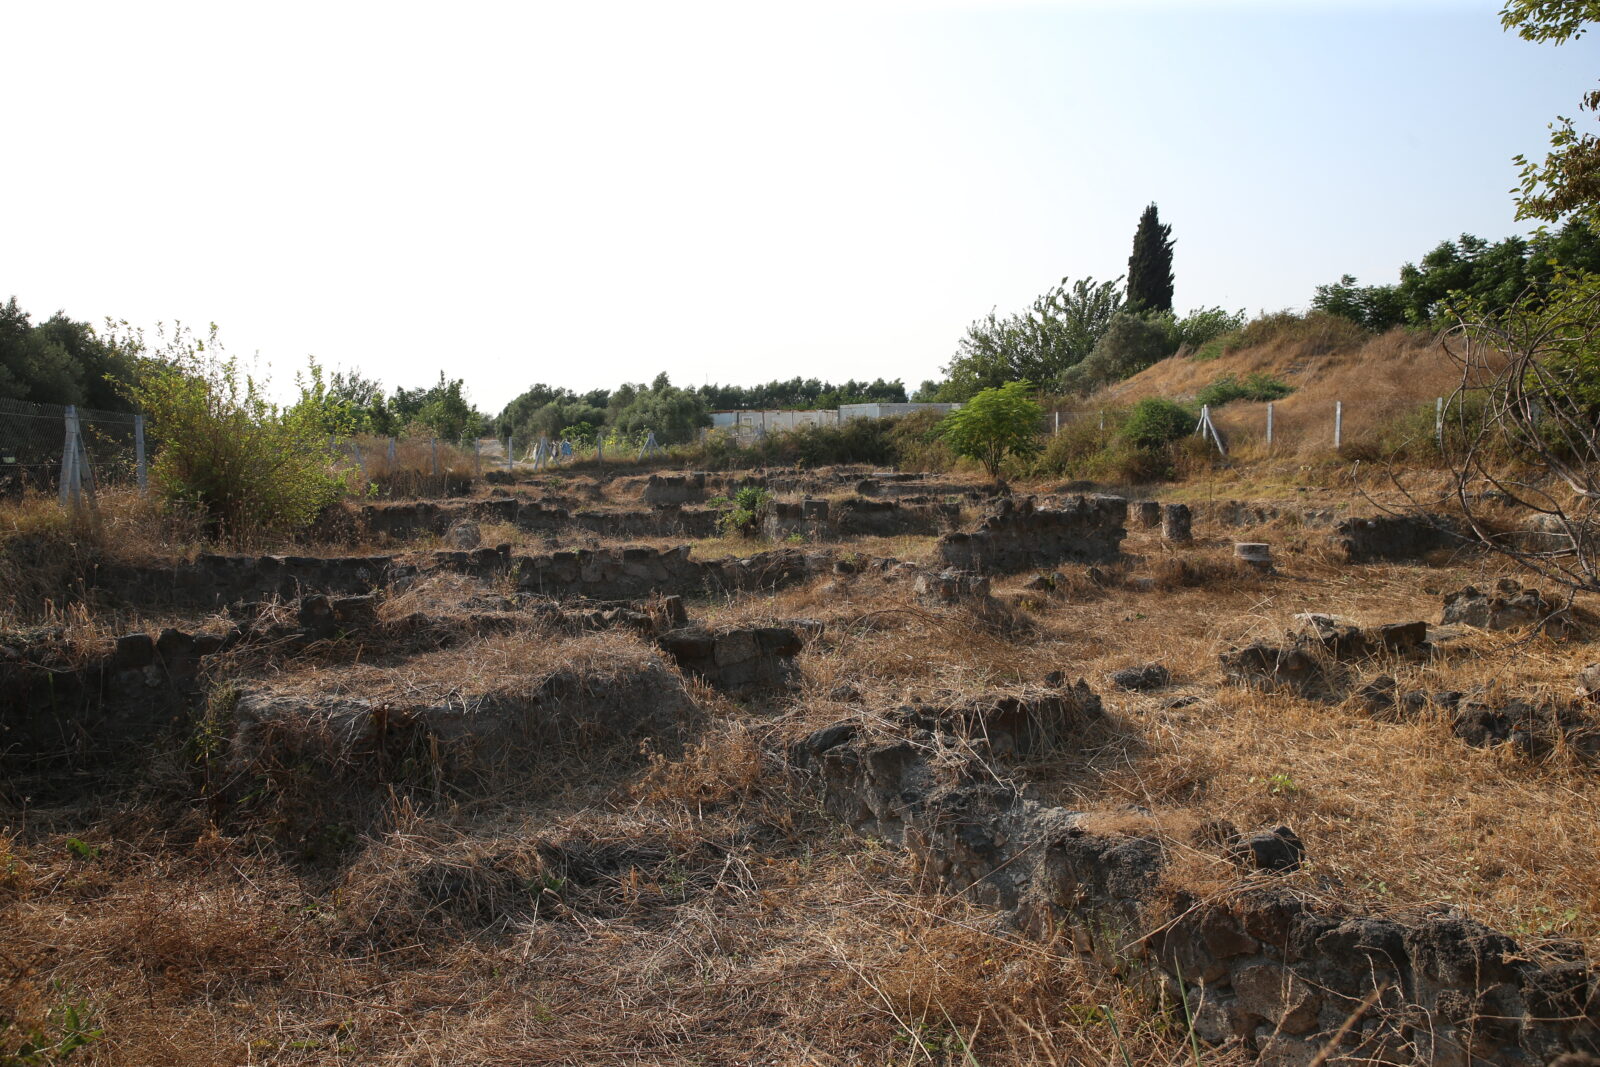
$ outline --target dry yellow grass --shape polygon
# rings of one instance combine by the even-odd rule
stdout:
[[[1107,387],[1086,400],[1085,409],[1125,405],[1150,396],[1188,399],[1225,374],[1243,379],[1253,374],[1269,374],[1294,388],[1294,393],[1274,403],[1274,456],[1310,459],[1327,455],[1333,448],[1335,402],[1343,402],[1343,439],[1347,446],[1376,446],[1395,421],[1433,403],[1437,397],[1450,395],[1461,383],[1460,369],[1433,335],[1397,329],[1361,343],[1322,351],[1303,341],[1287,340],[1232,350],[1214,360],[1199,362],[1185,356],[1171,357],[1122,382]],[[1213,414],[1237,458],[1251,459],[1265,456],[1265,403],[1233,401]]]
[[[1473,557],[1432,566],[1342,566],[1324,548],[1322,533],[1285,522],[1257,534],[1275,543],[1281,573],[1269,578],[1237,570],[1226,539],[1199,523],[1200,545],[1174,551],[1144,531],[1130,536],[1125,566],[1068,568],[1062,593],[1024,589],[1028,574],[995,583],[1003,611],[917,605],[908,580],[872,572],[826,575],[803,587],[691,603],[692,618],[717,623],[821,619],[824,636],[801,653],[798,691],[742,704],[689,684],[702,721],[682,749],[598,753],[574,747],[482,792],[428,796],[376,793],[364,823],[322,828],[343,835],[337,858],[309,864],[250,819],[200,803],[176,771],[60,807],[0,809],[0,1015],[20,1022],[0,1037],[0,1053],[13,1050],[30,1027],[58,1036],[71,1004],[104,1032],[72,1060],[101,1065],[300,1064],[1186,1064],[1192,1057],[1181,1023],[1058,944],[1023,940],[981,909],[925,892],[902,852],[848,836],[788,786],[777,761],[786,741],[833,720],[888,710],[912,697],[965,696],[1038,684],[1052,670],[1089,679],[1112,712],[1110,723],[1012,771],[1047,799],[1094,813],[1099,830],[1162,833],[1180,857],[1168,877],[1192,889],[1225,886],[1233,873],[1185,842],[1201,821],[1221,816],[1248,830],[1287,822],[1308,844],[1312,866],[1293,877],[1299,889],[1379,912],[1446,902],[1529,940],[1570,936],[1600,954],[1600,856],[1589,803],[1596,770],[1563,751],[1540,763],[1462,745],[1438,717],[1381,723],[1352,708],[1222,685],[1216,653],[1253,637],[1276,637],[1299,611],[1334,611],[1367,623],[1438,617],[1439,593],[1505,573]],[[332,645],[219,659],[218,677],[305,696],[448,703],[470,694],[531,692],[555,671],[624,675],[661,660],[645,640],[628,633],[562,634],[526,617],[512,633],[451,635],[445,647]],[[1409,688],[1561,693],[1593,646],[1470,632],[1427,661],[1372,664]],[[442,573],[386,600],[380,616],[463,615],[504,589]],[[1172,688],[1149,696],[1111,689],[1108,672],[1154,659],[1173,671]],[[837,551],[926,559],[931,538],[831,545]],[[1203,1049],[1205,1064],[1229,1067],[1239,1055]]]

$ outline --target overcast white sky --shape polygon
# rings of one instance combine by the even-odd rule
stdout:
[[[1600,70],[1592,39],[1559,48],[1525,43],[1498,28],[1498,4],[1122,3],[805,3],[103,4],[0,0],[0,95],[9,121],[0,163],[0,289],[36,315],[218,324],[231,351],[259,354],[286,383],[308,354],[399,386],[463,376],[476,403],[492,413],[535,380],[585,389],[669,373],[677,383],[766,381],[779,376],[933,378],[968,322],[994,307],[1015,310],[1064,276],[1122,274],[1141,207],[1154,200],[1176,236],[1177,305],[1304,306],[1316,285],[1350,271],[1366,281],[1393,280],[1400,264],[1463,230],[1495,239],[1514,232],[1511,155],[1544,151],[1548,121],[1572,113]]]

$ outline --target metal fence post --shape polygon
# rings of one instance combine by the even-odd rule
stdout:
[[[74,479],[78,490],[82,492],[92,513],[97,514],[97,485],[93,467],[89,459],[81,431],[81,420],[75,416],[75,435],[77,447],[77,458],[74,468]]]
[[[64,440],[59,482],[59,501],[62,506],[70,506],[76,509],[79,504],[79,484],[77,480],[78,450],[77,446],[78,422],[75,405],[67,405],[64,417]]]
[[[139,475],[139,493],[150,493],[150,467],[145,463],[144,452],[144,415],[134,415],[133,420],[133,460],[138,469]]]
[[[1335,416],[1334,439],[1334,447],[1336,451],[1342,448],[1342,401],[1336,401]]]

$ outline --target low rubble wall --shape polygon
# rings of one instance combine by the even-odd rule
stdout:
[[[1009,573],[1068,562],[1106,562],[1119,558],[1125,534],[1126,499],[1108,496],[1082,496],[1069,499],[1059,508],[1038,508],[1032,496],[1016,502],[1007,496],[991,506],[974,531],[949,534],[940,539],[937,550],[944,567],[981,573]]]
[[[329,557],[261,556],[202,554],[192,561],[152,566],[101,566],[88,576],[86,585],[119,601],[150,606],[178,606],[205,610],[236,602],[275,599],[290,600],[311,592],[341,595],[369,593],[414,570],[385,555]]]
[[[1364,916],[1276,885],[1273,872],[1298,868],[1306,848],[1288,828],[1247,836],[1222,823],[1209,823],[1191,846],[1222,850],[1250,875],[1235,891],[1199,898],[1162,884],[1169,848],[1156,834],[1100,832],[1092,814],[1038,804],[999,780],[977,755],[961,759],[948,716],[936,714],[896,736],[872,735],[864,723],[844,722],[818,731],[790,748],[792,775],[856,832],[901,844],[913,854],[933,886],[1003,910],[1020,929],[1042,937],[1060,929],[1124,979],[1153,986],[1208,1044],[1241,1044],[1272,1065],[1432,1064],[1531,1067],[1568,1052],[1600,1052],[1600,987],[1594,967],[1572,945],[1539,959],[1511,938],[1453,912],[1399,919]],[[1091,728],[1100,712],[1079,687],[1050,713],[1059,743]]]
[[[959,522],[960,506],[955,504],[908,504],[891,500],[878,500],[856,497],[843,500],[808,499],[792,502],[774,501],[763,524],[763,533],[772,538],[781,539],[796,533],[811,539],[830,539],[869,536],[924,535],[951,529]]]
[[[1346,518],[1335,527],[1335,539],[1349,563],[1417,561],[1436,551],[1467,548],[1475,542],[1471,534],[1458,523],[1444,516],[1422,515],[1394,515]]]

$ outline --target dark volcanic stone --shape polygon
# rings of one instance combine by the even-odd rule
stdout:
[[[1284,873],[1298,869],[1305,857],[1305,847],[1298,837],[1288,826],[1281,826],[1270,832],[1261,832],[1237,839],[1229,848],[1229,856],[1243,865],[1257,870]]]
[[[1111,673],[1110,680],[1115,686],[1132,691],[1148,691],[1164,687],[1170,683],[1170,673],[1162,664],[1150,663],[1141,666],[1125,668]]]

